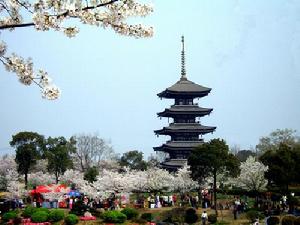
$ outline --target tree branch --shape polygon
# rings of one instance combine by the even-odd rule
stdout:
[[[0,30],[9,29],[11,28],[24,27],[34,26],[35,24],[32,22],[28,23],[16,24],[9,24],[0,26]],[[99,3],[98,5],[94,6],[88,6],[81,9],[82,10],[84,11],[97,8],[106,6],[114,3],[115,2],[120,1],[118,0],[111,0],[111,1],[104,3]],[[58,15],[54,15],[54,16],[59,17],[64,16],[68,16],[68,15],[70,11],[67,11],[63,13]],[[78,11],[78,10],[79,9],[75,10]]]
[[[36,25],[32,22],[28,23],[18,24],[9,24],[0,26],[0,30],[13,28],[22,27],[27,27]]]

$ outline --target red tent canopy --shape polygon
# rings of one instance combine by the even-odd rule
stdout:
[[[32,190],[31,189],[30,194],[42,193],[55,192],[65,192],[65,193],[69,192],[69,187],[67,187],[67,186],[63,184],[55,185],[50,184],[48,185],[40,185],[36,187],[37,188]]]

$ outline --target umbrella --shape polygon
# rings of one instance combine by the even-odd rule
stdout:
[[[69,192],[68,195],[70,196],[79,197],[81,195],[80,192],[77,191],[77,190],[73,190]]]

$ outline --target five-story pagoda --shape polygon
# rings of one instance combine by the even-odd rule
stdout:
[[[165,161],[161,163],[162,168],[174,171],[183,166],[186,162],[192,150],[198,145],[203,143],[202,135],[204,134],[213,132],[217,127],[205,126],[201,125],[200,121],[196,121],[196,118],[205,116],[210,114],[213,109],[200,107],[194,101],[195,98],[202,98],[210,93],[211,89],[194,83],[188,80],[186,75],[185,64],[184,37],[182,36],[181,67],[181,79],[173,85],[157,95],[161,98],[174,99],[175,103],[170,108],[166,108],[163,112],[156,113],[160,117],[165,117],[172,118],[173,122],[169,124],[169,126],[159,130],[154,131],[156,135],[168,135],[172,138],[164,144],[158,147],[154,147],[154,151],[160,151],[168,153],[169,157]],[[200,134],[202,138],[198,138]]]

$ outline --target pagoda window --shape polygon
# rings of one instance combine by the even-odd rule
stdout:
[[[195,118],[188,117],[188,118],[181,117],[179,118],[174,118],[174,122],[177,123],[195,123]]]
[[[193,105],[193,99],[175,99],[175,105]]]

